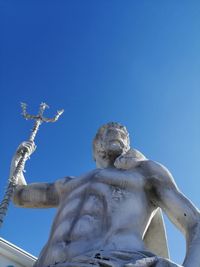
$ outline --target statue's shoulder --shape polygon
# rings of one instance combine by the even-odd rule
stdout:
[[[127,156],[140,160],[145,160],[146,158],[143,153],[138,150],[134,148],[132,148],[127,151],[129,152],[126,152],[125,156]]]
[[[131,148],[123,157],[131,159],[134,159],[141,163],[138,165],[149,175],[159,174],[163,173],[163,174],[168,172],[167,168],[163,165],[156,161],[154,161],[150,159],[146,158],[146,157],[143,153],[138,150],[134,148]]]
[[[156,182],[167,183],[171,184],[173,183],[174,185],[174,180],[171,173],[170,172],[164,165],[158,162],[151,160],[145,160],[147,161],[143,161],[143,166],[149,179],[153,180]]]

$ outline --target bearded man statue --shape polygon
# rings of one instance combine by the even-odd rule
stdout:
[[[166,266],[179,266],[169,260],[165,232],[161,212],[164,211],[169,218],[185,236],[187,244],[186,256],[183,265],[185,267],[200,267],[200,215],[197,209],[178,189],[169,171],[162,165],[146,158],[142,153],[130,147],[129,135],[125,127],[121,124],[112,122],[102,126],[98,131],[93,141],[93,154],[97,168],[78,177],[69,176],[51,183],[36,183],[27,185],[22,173],[18,180],[18,185],[14,193],[13,202],[17,205],[23,207],[33,207],[42,208],[57,207],[57,211],[48,240],[40,254],[34,267],[89,267],[93,266],[116,267],[142,267],[153,266],[157,267]],[[11,167],[12,176],[25,146],[31,155],[35,148],[34,143],[24,142],[20,146],[14,156]]]

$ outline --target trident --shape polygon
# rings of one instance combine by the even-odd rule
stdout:
[[[23,149],[22,154],[21,152],[21,157],[13,174],[12,177],[9,178],[9,182],[3,199],[1,203],[0,204],[0,227],[2,226],[4,217],[6,215],[10,201],[10,200],[17,185],[17,179],[20,174],[24,171],[25,164],[28,157],[28,149]],[[53,122],[57,121],[60,116],[64,111],[65,110],[59,110],[53,118],[47,118],[43,117],[43,114],[46,108],[50,108],[47,104],[43,103],[40,104],[38,115],[31,115],[27,113],[27,104],[23,103],[21,103],[23,117],[27,120],[30,119],[35,120],[35,122],[33,127],[28,141],[33,142],[41,124],[44,122]]]

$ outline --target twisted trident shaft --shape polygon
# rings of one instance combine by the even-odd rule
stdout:
[[[28,158],[28,150],[24,148],[21,154],[21,157],[13,174],[9,179],[9,182],[3,199],[1,203],[0,204],[0,227],[2,226],[4,218],[7,212],[10,201],[12,197],[14,191],[17,185],[18,176],[23,172],[27,158]],[[43,103],[40,104],[38,115],[31,115],[27,113],[27,106],[25,103],[21,103],[23,117],[27,120],[30,119],[35,120],[35,122],[33,128],[32,128],[30,136],[28,140],[29,142],[33,142],[39,129],[39,126],[44,122],[53,122],[57,121],[60,116],[64,111],[64,110],[57,111],[56,115],[52,118],[47,118],[43,117],[43,114],[46,108],[49,108],[47,104]]]

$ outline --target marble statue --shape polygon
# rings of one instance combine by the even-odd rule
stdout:
[[[111,122],[101,127],[94,138],[93,147],[93,154],[97,168],[79,177],[68,176],[53,183],[35,183],[27,185],[22,173],[18,179],[18,184],[13,197],[13,202],[18,206],[30,208],[42,208],[57,207],[57,213],[52,226],[48,241],[42,250],[34,267],[87,267],[91,266],[118,267],[143,267],[153,266],[158,267],[171,266],[180,266],[169,260],[165,231],[162,218],[161,210],[165,212],[169,218],[181,231],[186,239],[187,249],[183,267],[200,267],[200,214],[198,210],[178,189],[169,171],[162,165],[146,158],[142,153],[130,147],[129,135],[125,127],[118,123]],[[34,142],[23,142],[18,149],[12,161],[11,168],[11,177],[16,167],[24,148],[28,149],[30,155],[35,149]]]

